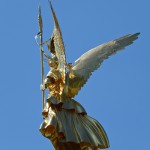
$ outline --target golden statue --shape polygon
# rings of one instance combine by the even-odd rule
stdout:
[[[56,150],[93,150],[104,149],[109,147],[109,142],[106,133],[101,125],[98,121],[87,115],[87,114],[83,106],[73,99],[74,96],[78,94],[79,90],[83,87],[94,70],[96,70],[101,64],[101,63],[111,55],[131,44],[138,38],[139,33],[126,35],[120,38],[101,45],[94,48],[84,54],[76,60],[74,64],[68,63],[66,62],[66,58],[64,45],[61,32],[55,13],[50,2],[51,9],[54,20],[54,29],[52,35],[50,39],[43,43],[42,36],[42,29],[43,27],[40,6],[39,9],[39,16],[38,16],[40,32],[38,33],[36,37],[40,37],[40,44],[42,68],[42,85],[41,85],[43,104],[43,109],[42,114],[44,120],[40,127],[40,131],[42,135],[49,139],[52,143],[55,149]],[[48,64],[50,69],[44,80],[44,68],[43,59],[44,55],[48,60]],[[51,57],[44,52],[43,48],[43,44],[47,44],[47,47],[51,54]],[[45,101],[44,99],[44,92],[47,88],[49,92],[48,97]]]

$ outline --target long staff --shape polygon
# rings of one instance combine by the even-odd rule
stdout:
[[[44,81],[44,60],[43,56],[44,58],[43,44],[43,36],[42,38],[43,32],[43,25],[41,13],[41,8],[39,5],[39,12],[38,17],[39,29],[40,43],[40,47],[41,55],[40,53],[41,57],[40,55],[41,59],[41,78],[42,86],[45,86],[43,85]],[[44,109],[45,97],[45,92],[44,88],[41,88],[42,92],[42,109]]]

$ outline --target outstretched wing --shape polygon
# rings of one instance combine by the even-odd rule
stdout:
[[[54,28],[52,36],[50,40],[50,43],[48,43],[48,48],[53,55],[56,56],[58,63],[58,68],[57,68],[60,73],[64,83],[65,83],[66,63],[66,58],[64,45],[61,32],[58,22],[58,21],[53,8],[51,3],[50,2],[51,1],[49,1],[52,13],[54,21]]]
[[[69,73],[68,72],[69,78],[68,91],[69,97],[74,97],[85,83],[86,83],[88,79],[94,70],[96,70],[101,64],[101,63],[111,55],[116,53],[118,51],[133,43],[133,41],[137,39],[140,33],[135,33],[137,34],[131,34],[127,35],[115,40],[109,42],[101,45],[97,47],[92,49],[84,54],[75,61],[75,63]]]

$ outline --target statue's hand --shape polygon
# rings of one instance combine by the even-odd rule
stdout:
[[[45,84],[41,84],[40,86],[40,90],[44,91],[46,89]]]

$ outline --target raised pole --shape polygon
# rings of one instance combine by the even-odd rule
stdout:
[[[41,8],[39,5],[39,12],[38,17],[39,29],[40,43],[40,49],[41,55],[40,53],[41,57],[40,55],[41,59],[41,82],[43,87],[44,85],[43,86],[44,83],[44,57],[43,59],[44,55],[43,52],[44,54],[43,47],[43,35],[42,37],[43,33],[43,25],[41,13]],[[41,88],[42,92],[42,111],[44,109],[45,97],[45,92],[44,88]]]

